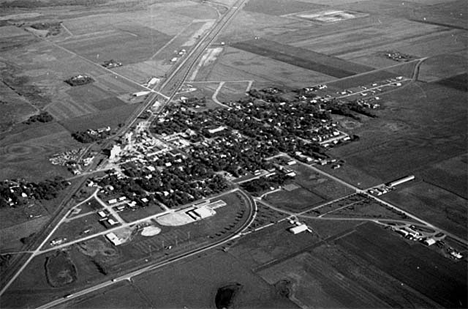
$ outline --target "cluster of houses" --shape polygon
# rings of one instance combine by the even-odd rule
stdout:
[[[122,63],[114,60],[115,59],[113,59],[103,62],[102,66],[108,69],[116,68],[122,66]]]
[[[415,57],[410,55],[406,54],[396,51],[388,51],[390,52],[385,52],[385,56],[389,59],[400,62],[406,62],[416,58]]]

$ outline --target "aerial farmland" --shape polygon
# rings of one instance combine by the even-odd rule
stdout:
[[[358,0],[87,0],[65,1],[46,0],[0,1],[0,308],[467,308],[468,272],[468,189],[467,148],[468,4],[461,0],[362,1]]]

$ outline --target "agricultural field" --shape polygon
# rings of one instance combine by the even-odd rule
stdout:
[[[455,194],[465,199],[468,199],[468,167],[467,154],[463,154],[463,155],[451,158],[433,165],[425,170],[418,173],[424,181],[447,191]]]
[[[248,41],[235,43],[232,47],[273,59],[279,61],[298,66],[309,70],[318,72],[332,77],[341,78],[350,76],[359,73],[370,71],[372,68],[349,62],[330,56],[305,49],[282,44],[277,42],[264,39],[256,39]]]
[[[368,223],[359,226],[351,233],[344,234],[334,242],[315,247],[308,251],[257,272],[269,283],[285,280],[292,281],[294,301],[305,306],[326,308],[359,307],[381,308],[386,307],[412,307],[437,308],[441,305],[447,305],[458,297],[463,297],[463,285],[466,289],[466,265],[462,263],[454,263],[429,250],[420,244],[409,245],[395,234],[376,225]],[[371,246],[379,246],[377,250],[370,250]],[[450,306],[455,307],[462,306],[454,302]],[[430,256],[432,263],[423,257]],[[406,269],[406,273],[399,272],[399,269]]]
[[[366,1],[362,0],[248,0],[240,6],[237,0],[198,1],[52,0],[0,2],[0,180],[18,178],[34,181],[61,176],[72,183],[114,172],[110,170],[95,172],[96,161],[83,173],[73,176],[64,166],[52,165],[48,159],[59,153],[87,147],[73,139],[71,133],[110,126],[112,134],[129,124],[129,119],[150,102],[149,97],[204,98],[199,107],[192,101],[180,103],[195,111],[210,111],[230,101],[242,99],[250,89],[269,88],[256,99],[270,101],[268,92],[286,91],[281,100],[300,99],[303,104],[311,104],[310,113],[326,111],[334,122],[331,126],[350,135],[349,141],[325,145],[312,144],[312,156],[328,156],[334,164],[311,163],[286,166],[297,174],[285,187],[255,198],[237,190],[243,179],[229,180],[228,193],[212,198],[211,203],[222,200],[227,204],[210,209],[197,205],[207,218],[194,211],[165,209],[164,205],[141,200],[147,207],[114,208],[125,222],[146,220],[111,230],[124,243],[116,245],[106,238],[107,229],[96,212],[102,208],[97,199],[80,206],[80,210],[64,219],[42,248],[47,251],[34,257],[8,288],[0,293],[0,308],[30,308],[61,299],[60,308],[396,308],[467,308],[468,197],[467,170],[467,0]],[[85,187],[70,200],[62,200],[75,192],[62,191],[56,199],[15,208],[11,198],[0,211],[0,253],[35,249],[45,236],[38,233],[61,219],[54,216],[88,197],[95,187]],[[404,238],[392,230],[389,220],[414,222],[403,213],[363,193],[367,189],[409,175],[415,175],[415,180],[397,186],[379,198],[429,223],[420,229],[440,229],[447,238],[430,245]],[[168,156],[174,153],[190,155],[186,148],[171,150],[167,156],[132,181],[157,184],[162,163],[176,171]],[[101,160],[113,144],[133,144],[117,135],[114,141],[93,144],[92,150]],[[53,121],[24,123],[29,117],[45,111],[53,117]],[[235,286],[232,302],[219,306],[220,292]],[[318,126],[319,142],[340,135]],[[111,280],[150,265],[155,266],[127,280]],[[93,82],[79,86],[66,83],[81,74]],[[34,250],[11,260],[11,275],[22,265],[13,265]],[[122,183],[127,181],[118,164],[110,162]],[[157,194],[168,196],[181,188],[171,185]],[[96,285],[96,291],[76,297],[66,297]],[[271,121],[264,126],[283,134],[285,129]],[[68,242],[103,232],[65,247],[50,242]],[[140,201],[139,192],[129,185],[131,200]],[[152,108],[151,120],[164,114],[164,109]],[[2,272],[7,266],[9,255],[0,259]],[[149,145],[154,142],[144,134],[137,136]],[[200,136],[190,135],[190,142],[197,146]],[[142,91],[163,92],[140,96],[133,93]],[[293,226],[306,229],[295,235],[290,230]],[[139,131],[151,123],[140,119]],[[146,155],[131,158],[144,163]],[[220,127],[220,139],[228,131]],[[113,59],[117,67],[105,65]],[[203,191],[198,183],[189,186]],[[112,285],[100,289],[103,281]],[[238,134],[239,140],[252,138]],[[300,130],[300,121],[292,123]],[[180,165],[180,173],[188,172]]]
[[[468,231],[466,223],[468,219],[468,211],[466,207],[466,199],[456,195],[429,183],[418,182],[382,196],[386,200],[397,205],[413,214],[415,214],[439,227],[460,237],[466,239]]]
[[[443,87],[416,82],[401,89],[382,95],[383,103],[383,109],[376,112],[379,118],[364,119],[359,127],[347,130],[351,133],[360,136],[360,141],[331,150],[331,153],[346,160],[347,163],[373,177],[385,182],[422,170],[440,162],[466,153],[466,106],[463,93]],[[363,182],[366,179],[346,179],[352,183]]]
[[[345,250],[362,258],[372,265],[393,276],[404,284],[409,286],[427,297],[445,307],[462,308],[467,305],[467,267],[465,262],[456,263],[429,250],[420,244],[409,246],[389,231],[385,231],[374,225],[368,224],[357,228],[355,232],[336,241]]]

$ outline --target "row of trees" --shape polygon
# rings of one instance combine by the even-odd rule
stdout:
[[[86,131],[77,131],[73,133],[72,132],[72,137],[78,141],[78,142],[85,143],[90,143],[98,141],[106,138],[109,136],[109,132],[105,131],[101,133],[97,133],[93,134],[88,130]]]
[[[254,194],[258,194],[269,190],[272,188],[276,188],[283,185],[290,177],[282,173],[267,177],[261,177],[248,182],[242,184],[242,187],[247,191]]]

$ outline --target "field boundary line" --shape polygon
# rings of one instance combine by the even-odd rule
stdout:
[[[147,60],[153,60],[155,56],[157,56],[160,52],[166,48],[172,43],[184,32],[190,27],[193,25],[193,20],[190,24],[181,30],[170,40],[164,45],[155,53]]]
[[[65,51],[79,58],[84,61],[89,63],[103,70],[108,72],[112,75],[117,76],[130,82],[137,86],[153,92],[166,98],[167,96],[151,88],[143,86],[139,83],[125,76],[106,68],[101,65],[90,60],[54,42],[47,40],[44,41],[48,42],[52,45]]]
[[[61,27],[72,37],[76,36],[65,26],[63,22],[59,24],[61,25]]]

